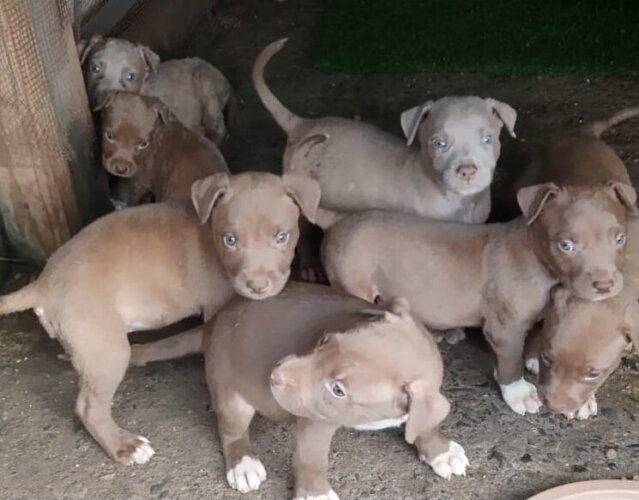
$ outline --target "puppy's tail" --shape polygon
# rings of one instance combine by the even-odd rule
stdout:
[[[318,207],[316,214],[315,220],[315,224],[319,226],[322,230],[326,231],[329,229],[342,219],[343,214],[320,207]]]
[[[586,123],[581,128],[581,134],[592,136],[599,138],[608,129],[628,119],[639,116],[639,106],[624,109],[604,118]]]
[[[288,39],[284,38],[270,44],[264,48],[255,61],[252,72],[252,77],[255,88],[262,102],[282,129],[288,134],[302,119],[287,109],[272,92],[264,80],[264,69],[269,60],[284,46]]]
[[[136,366],[143,366],[150,362],[168,360],[187,356],[197,354],[202,352],[202,342],[204,335],[203,326],[199,326],[184,332],[158,341],[145,344],[135,344],[131,346],[131,353],[130,364]]]
[[[40,292],[38,279],[17,291],[0,297],[0,315],[4,315],[12,313],[19,312],[33,308],[37,306],[38,300],[41,296]]]

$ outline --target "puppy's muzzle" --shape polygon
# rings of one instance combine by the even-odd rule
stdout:
[[[601,295],[605,295],[609,294],[612,290],[615,284],[614,280],[607,280],[603,281],[594,281],[592,284],[596,294]]]
[[[118,158],[113,158],[107,161],[108,169],[115,175],[125,177],[129,177],[133,175],[136,169],[134,164],[130,161]]]
[[[258,296],[264,295],[271,287],[271,282],[267,277],[262,279],[251,279],[246,282],[246,287],[253,293]]]

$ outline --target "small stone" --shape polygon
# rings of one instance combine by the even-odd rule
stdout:
[[[156,495],[161,492],[165,485],[163,484],[165,483],[158,483],[150,486],[150,492],[152,495]]]
[[[639,481],[639,474],[634,476],[633,475],[632,480],[637,481]]]
[[[614,460],[617,459],[618,455],[617,451],[613,448],[609,448],[606,453],[606,457],[610,460]]]
[[[110,480],[115,478],[115,473],[109,473],[99,477],[102,480]]]
[[[618,467],[616,463],[614,462],[608,462],[607,467],[612,471],[617,471],[618,469]]]
[[[577,473],[582,473],[587,471],[587,469],[585,466],[576,464],[571,466],[571,471]]]
[[[524,463],[528,463],[532,461],[532,458],[530,454],[526,453],[519,459]]]

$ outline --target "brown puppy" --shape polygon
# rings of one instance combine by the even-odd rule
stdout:
[[[176,204],[164,203],[137,207],[108,215],[89,225],[52,255],[38,279],[20,290],[0,298],[0,315],[33,308],[50,337],[58,338],[68,353],[80,378],[80,391],[75,410],[88,431],[113,459],[125,464],[147,462],[154,453],[146,439],[120,428],[111,416],[112,398],[126,371],[130,355],[127,331],[159,328],[200,312],[207,319],[236,292],[255,300],[277,295],[287,281],[299,232],[297,226],[300,210],[312,220],[319,201],[319,184],[315,181],[290,175],[281,177],[265,173],[246,173],[229,178],[226,174],[218,174],[196,182],[193,186],[192,200]]]
[[[223,111],[228,110],[229,122],[233,120],[236,105],[232,87],[222,73],[209,63],[199,58],[190,58],[160,62],[160,57],[147,47],[135,44],[123,39],[105,38],[99,35],[94,35],[88,40],[79,41],[77,47],[89,99],[92,107],[99,107],[109,91],[123,90],[159,98],[187,127],[219,144],[227,134]]]
[[[468,461],[462,447],[442,436],[437,427],[449,412],[449,403],[439,392],[443,375],[442,361],[436,345],[426,329],[414,321],[404,301],[396,300],[388,311],[325,286],[291,283],[278,296],[259,303],[236,297],[205,326],[204,342],[201,332],[183,334],[176,339],[137,347],[132,360],[138,364],[203,350],[206,362],[206,372],[227,467],[227,480],[232,487],[242,492],[255,491],[266,478],[265,468],[253,452],[249,440],[249,426],[256,412],[275,420],[295,419],[296,441],[294,459],[295,499],[334,500],[338,498],[327,480],[328,457],[331,439],[337,428],[343,426],[364,430],[374,430],[406,424],[405,439],[417,447],[420,458],[428,463],[442,477],[464,474]]]
[[[532,372],[539,375],[538,388],[541,398],[551,410],[562,413],[570,418],[584,419],[597,413],[595,393],[617,367],[623,356],[633,346],[639,351],[639,219],[634,218],[629,222],[627,247],[624,269],[625,286],[622,292],[612,299],[596,303],[583,301],[574,297],[564,288],[557,288],[552,295],[552,304],[544,318],[543,327],[527,348],[526,365]]]
[[[369,301],[390,296],[405,296],[411,302],[415,316],[432,329],[441,330],[470,326],[481,326],[497,357],[496,377],[506,403],[517,413],[537,412],[540,404],[535,387],[523,379],[523,351],[526,334],[538,319],[547,303],[550,289],[561,281],[575,294],[587,300],[598,300],[614,297],[624,285],[620,270],[623,260],[627,214],[634,211],[635,189],[625,184],[612,182],[598,189],[560,188],[551,183],[522,189],[517,195],[524,217],[504,224],[470,225],[438,222],[390,212],[367,212],[340,216],[320,209],[317,223],[328,230],[322,248],[323,263],[332,284]]]
[[[148,193],[153,194],[156,202],[189,199],[192,185],[195,181],[216,173],[229,173],[225,160],[215,144],[183,125],[159,99],[126,92],[108,92],[101,107],[102,127],[102,163],[106,170],[113,175],[128,179],[126,198],[121,201],[130,206],[138,204],[141,197]]]

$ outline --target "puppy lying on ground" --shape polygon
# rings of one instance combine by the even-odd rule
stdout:
[[[101,106],[102,126],[102,164],[111,175],[129,179],[125,198],[120,200],[129,206],[138,204],[140,198],[149,192],[153,194],[156,202],[189,199],[192,185],[195,181],[216,173],[229,173],[225,160],[215,144],[189,129],[179,121],[159,99],[126,92],[108,92]]]
[[[187,127],[204,135],[218,145],[225,137],[227,132],[224,120],[224,109],[228,111],[229,123],[234,119],[236,103],[232,88],[221,72],[204,60],[197,58],[192,58],[160,62],[159,57],[147,47],[134,44],[124,39],[106,38],[95,34],[91,39],[78,42],[78,51],[84,75],[87,91],[92,107],[100,106],[107,92],[113,90],[123,90],[159,98]]]
[[[207,380],[217,417],[218,431],[225,457],[229,485],[242,492],[255,491],[266,478],[264,466],[254,454],[249,441],[249,426],[256,412],[275,420],[295,418],[296,442],[293,460],[296,499],[334,500],[338,498],[327,480],[328,457],[331,439],[338,427],[344,426],[362,430],[376,430],[406,424],[405,440],[417,447],[420,458],[428,463],[442,477],[464,474],[468,461],[461,446],[441,435],[437,427],[449,412],[449,404],[439,391],[443,375],[442,361],[436,345],[427,331],[413,320],[404,301],[396,300],[388,311],[322,286],[291,282],[277,297],[259,303],[236,298],[224,307],[205,327],[205,331],[185,333],[174,338],[136,347],[131,362],[138,364],[203,351],[205,356]]]
[[[598,188],[558,187],[552,183],[523,188],[517,195],[524,217],[504,224],[471,225],[437,222],[397,213],[373,211],[342,216],[320,209],[316,222],[327,232],[322,248],[323,263],[332,284],[369,301],[396,295],[408,297],[415,315],[431,329],[442,330],[460,327],[481,326],[496,356],[496,377],[506,402],[516,413],[537,412],[540,404],[535,387],[523,379],[523,353],[526,334],[538,319],[548,302],[550,289],[558,283],[564,284],[574,294],[586,300],[599,300],[615,297],[624,286],[620,270],[623,262],[627,215],[634,212],[636,193],[630,185],[610,181]]]
[[[543,327],[527,348],[526,365],[530,370],[539,375],[538,388],[541,398],[551,410],[562,413],[570,418],[584,419],[597,413],[595,393],[618,366],[624,354],[633,346],[639,353],[639,218],[634,218],[629,222],[627,248],[624,267],[624,289],[619,295],[609,300],[595,303],[584,301],[574,297],[564,288],[557,288],[552,295],[552,304],[544,318]]]
[[[176,204],[163,203],[137,207],[107,215],[88,226],[53,254],[37,280],[18,291],[0,298],[0,315],[33,308],[47,334],[60,340],[81,379],[76,411],[88,431],[113,459],[124,464],[145,463],[154,453],[147,439],[120,428],[111,416],[112,398],[129,365],[130,349],[127,337],[129,331],[160,328],[200,312],[207,319],[235,293],[254,299],[264,299],[280,292],[288,278],[298,236],[297,222],[301,211],[312,221],[319,201],[320,191],[317,181],[293,175],[277,176],[265,173],[248,173],[230,177],[218,174],[196,182],[192,189],[192,200]]]

